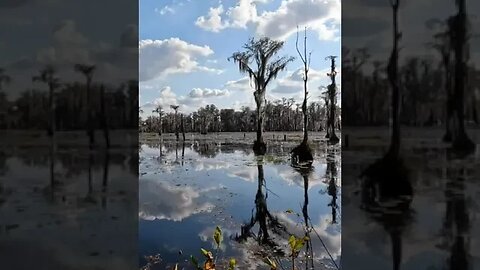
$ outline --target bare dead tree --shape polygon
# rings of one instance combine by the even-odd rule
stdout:
[[[311,52],[308,53],[308,59],[307,56],[307,29],[305,26],[304,35],[303,54],[300,52],[298,44],[299,34],[298,27],[297,25],[296,48],[297,52],[303,64],[304,68],[303,80],[304,84],[304,98],[302,106],[302,111],[304,120],[303,123],[303,144],[308,144],[308,116],[307,109],[308,91],[307,87],[308,81],[308,74],[311,62]]]
[[[400,145],[400,117],[399,119],[400,110],[399,112],[400,90],[398,80],[398,63],[399,51],[398,44],[400,39],[402,35],[398,29],[398,11],[400,3],[400,0],[390,0],[391,5],[393,14],[393,46],[391,54],[389,60],[387,70],[387,76],[392,89],[392,93],[391,106],[392,111],[391,115],[392,119],[392,132],[390,146],[388,153],[391,157],[396,159],[399,155]]]

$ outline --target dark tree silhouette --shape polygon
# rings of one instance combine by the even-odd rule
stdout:
[[[280,50],[283,46],[285,42],[272,40],[266,37],[256,40],[252,38],[244,46],[245,52],[235,52],[228,60],[232,60],[238,64],[239,70],[242,73],[246,73],[253,82],[255,87],[254,96],[257,107],[257,138],[254,144],[254,153],[261,155],[266,152],[266,145],[263,139],[263,131],[264,109],[266,88],[269,82],[277,77],[278,74],[285,69],[288,63],[294,60],[294,57],[287,57],[285,56],[274,59],[272,59]],[[253,63],[256,69],[255,71],[251,66]]]
[[[95,65],[76,64],[74,67],[75,71],[76,71],[84,75],[86,79],[86,97],[87,125],[87,134],[89,138],[89,146],[91,147],[95,144],[95,139],[93,123],[93,117],[92,98],[91,87],[93,75],[96,69]]]
[[[56,119],[55,118],[55,102],[54,98],[55,94],[55,91],[60,85],[59,79],[56,76],[56,72],[53,66],[47,66],[42,70],[41,70],[39,75],[32,78],[32,82],[41,82],[47,84],[49,89],[48,103],[49,105],[49,115],[50,115],[48,123],[48,135],[53,138],[54,136]]]
[[[450,256],[447,261],[446,264],[449,270],[460,269],[469,269],[468,246],[468,238],[470,227],[470,217],[468,211],[468,205],[465,196],[465,174],[466,170],[462,165],[458,168],[446,168],[447,172],[447,182],[445,186],[445,195],[446,205],[445,216],[441,234],[445,236],[446,244],[444,247],[450,251]]]
[[[391,110],[392,110],[391,116],[392,120],[392,132],[390,146],[389,150],[388,155],[394,159],[397,159],[399,155],[400,145],[400,122],[399,111],[400,91],[398,79],[398,60],[399,54],[398,43],[401,38],[401,34],[398,29],[398,11],[400,3],[400,0],[390,0],[391,5],[393,13],[393,48],[389,60],[387,70],[387,75],[390,85],[392,89]]]
[[[304,203],[302,208],[302,212],[304,221],[305,232],[304,236],[307,237],[306,245],[305,249],[307,254],[305,260],[305,269],[314,269],[314,258],[312,241],[310,236],[310,232],[312,231],[313,224],[311,224],[310,219],[308,212],[309,196],[308,192],[309,184],[309,177],[313,169],[312,167],[304,168],[298,168],[297,166],[296,170],[302,175],[304,183]]]
[[[265,179],[263,167],[263,160],[259,160],[257,165],[258,171],[258,186],[255,198],[255,213],[252,213],[251,221],[241,226],[241,232],[234,237],[236,241],[242,242],[252,237],[265,247],[269,248],[278,249],[278,245],[270,236],[269,228],[274,233],[282,236],[286,236],[290,235],[284,225],[279,222],[277,218],[270,213],[267,206],[267,197],[264,193],[265,185]],[[253,227],[257,222],[259,225],[259,230],[256,236],[252,232]]]
[[[237,111],[233,109],[218,109],[215,105],[211,104],[200,108],[196,111],[189,114],[184,114],[184,123],[185,133],[194,132],[205,134],[209,132],[247,132],[254,131],[257,125],[255,109],[254,111],[248,107],[244,107]],[[300,109],[301,104],[297,104],[294,99],[284,99],[271,102],[267,101],[265,108],[265,115],[264,130],[269,131],[302,131],[303,115]],[[322,131],[326,121],[325,114],[329,111],[318,102],[312,102],[307,106],[308,114],[308,131]],[[139,127],[143,132],[151,132],[158,133],[159,127],[158,115],[151,115],[143,119]],[[174,111],[168,113],[162,113],[162,133],[175,133]],[[336,116],[337,128],[339,120],[337,112]],[[341,109],[337,105],[336,112]],[[291,108],[296,104],[297,108]]]
[[[452,29],[451,28],[451,17],[445,25],[445,29],[444,30],[434,34],[435,41],[428,45],[436,50],[437,50],[441,57],[444,74],[444,87],[446,99],[445,128],[445,133],[443,139],[446,142],[451,142],[452,138],[452,123],[453,107],[452,100],[453,102],[452,91],[452,81],[451,58],[451,53],[452,49],[451,38],[450,39]]]
[[[159,122],[158,133],[161,137],[162,133],[162,120],[163,112],[162,107],[161,105],[157,105],[157,107],[151,112],[154,112],[158,113],[159,117],[158,120]]]
[[[102,184],[102,191],[103,195],[102,198],[102,207],[105,209],[107,206],[107,201],[108,193],[107,195],[108,189],[109,167],[110,159],[110,154],[108,150],[107,149],[104,153],[103,175]]]
[[[179,135],[177,119],[177,115],[179,107],[178,105],[171,105],[169,106],[173,109],[175,114],[174,115],[174,119],[175,131],[176,139],[178,142],[179,138]]]
[[[411,184],[407,179],[403,178],[403,185],[389,185],[389,183],[381,182],[376,183],[369,181],[364,181],[362,184],[362,208],[371,215],[369,216],[383,226],[390,236],[392,247],[392,252],[393,270],[400,270],[402,253],[402,234],[406,227],[411,223],[413,211],[410,207],[413,194]],[[387,200],[391,200],[391,204],[382,204]],[[398,197],[407,195],[407,194],[411,195],[407,197]],[[393,179],[397,181],[391,183],[398,183],[398,179]],[[409,191],[405,191],[407,188]]]
[[[334,144],[339,142],[339,138],[335,135],[335,122],[336,116],[335,118],[336,102],[336,85],[335,78],[337,74],[335,67],[335,62],[336,56],[329,56],[325,59],[331,59],[331,71],[327,74],[330,78],[332,83],[327,87],[327,93],[329,101],[327,125],[327,129],[330,131],[326,134],[328,135],[329,142]]]
[[[332,148],[328,148],[330,149],[327,149],[327,166],[325,176],[328,181],[328,185],[327,190],[328,195],[332,197],[331,202],[327,205],[331,207],[332,215],[332,224],[333,224],[337,223],[337,219],[336,221],[337,216],[336,212],[338,208],[337,201],[337,186],[336,182],[338,175],[337,169],[337,165],[335,159],[335,153],[334,153]]]
[[[329,95],[328,88],[324,86],[320,86],[319,89],[322,90],[326,90],[322,92],[321,98],[322,98],[324,102],[325,118],[325,129],[326,133],[325,138],[329,138],[330,136],[330,131],[329,124],[328,124],[330,120],[330,99]]]
[[[106,148],[109,149],[110,147],[110,140],[108,122],[106,110],[105,89],[103,83],[100,87],[100,107],[101,105],[100,111],[100,115],[101,123],[103,131]]]
[[[464,114],[464,96],[466,76],[466,65],[465,61],[467,37],[467,31],[466,27],[467,23],[466,4],[466,0],[455,0],[458,12],[454,19],[455,31],[451,31],[453,38],[455,62],[455,67],[454,82],[455,82],[453,99],[455,121],[454,122],[454,128],[452,131],[452,145],[454,149],[470,151],[474,150],[475,144],[470,139],[465,131]]]
[[[301,144],[293,149],[292,151],[294,158],[301,162],[309,161],[313,161],[312,151],[308,143],[308,113],[307,109],[308,91],[307,87],[308,81],[308,74],[310,66],[311,60],[311,52],[307,55],[307,46],[306,44],[307,40],[306,29],[305,27],[304,40],[304,50],[303,55],[300,51],[298,45],[298,28],[297,30],[296,49],[301,60],[304,66],[303,83],[304,81],[304,99],[302,104],[303,122],[303,139]],[[288,119],[290,122],[290,109],[293,104],[293,100],[289,105],[288,109],[289,115]]]
[[[183,139],[183,143],[185,143],[185,129],[184,122],[184,118],[183,114],[180,115],[181,119],[181,130]]]
[[[411,195],[411,186],[407,183],[408,171],[403,161],[400,157],[400,132],[399,105],[400,92],[398,74],[398,42],[401,36],[398,30],[398,11],[400,0],[391,0],[391,4],[393,12],[393,48],[389,60],[387,68],[387,75],[392,91],[391,105],[392,113],[392,132],[390,144],[388,151],[385,156],[368,167],[361,173],[361,177],[366,177],[369,186],[380,184],[390,191],[386,192],[392,196]],[[389,183],[389,189],[387,183]]]

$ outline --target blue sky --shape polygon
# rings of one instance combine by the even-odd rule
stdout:
[[[267,88],[267,100],[293,97],[297,103],[301,103],[303,90],[301,73],[302,63],[295,50],[296,29],[297,25],[302,29],[307,26],[307,47],[312,53],[309,87],[312,101],[319,100],[320,91],[319,86],[329,84],[327,73],[330,63],[324,58],[329,55],[340,55],[340,0],[243,0],[237,1],[201,0],[140,0],[139,38],[140,42],[140,104],[145,113],[150,114],[155,105],[160,103],[168,112],[170,104],[180,105],[180,110],[188,113],[208,104],[214,104],[220,108],[230,108],[239,109],[243,105],[254,107],[253,91],[244,75],[240,73],[234,63],[226,60],[235,52],[241,50],[244,43],[251,37],[267,36],[274,39],[286,41],[280,54],[297,57]]]

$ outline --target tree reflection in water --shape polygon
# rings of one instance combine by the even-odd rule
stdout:
[[[446,265],[448,270],[461,269],[469,269],[469,253],[470,217],[465,195],[465,181],[468,176],[467,174],[467,170],[463,164],[468,162],[462,162],[457,165],[446,166],[446,173],[445,198],[446,201],[445,206],[446,207],[442,233],[444,236],[444,243],[439,247],[448,250],[450,253],[449,257],[446,261]]]
[[[283,250],[279,248],[279,244],[275,242],[270,233],[269,230],[274,234],[285,238],[289,236],[289,234],[285,225],[281,224],[277,217],[273,216],[268,209],[267,203],[268,193],[265,181],[263,163],[263,155],[257,158],[258,179],[257,192],[255,198],[255,207],[252,211],[252,217],[248,223],[241,225],[241,231],[239,236],[238,234],[233,238],[239,242],[244,242],[249,238],[255,239],[265,250],[272,251],[277,256],[283,257],[285,254]],[[251,231],[257,222],[259,226],[258,234],[256,235]],[[266,191],[264,194],[264,188]]]
[[[397,174],[385,173],[385,175],[396,175],[396,178],[384,179],[378,178],[380,174],[373,174],[375,177],[368,175],[362,179],[362,203],[361,207],[368,213],[370,218],[382,225],[385,230],[389,233],[392,245],[393,269],[399,270],[401,265],[402,251],[402,235],[406,227],[412,222],[413,210],[410,208],[413,195],[413,189],[408,174],[404,172]],[[384,172],[381,167],[379,171]]]
[[[102,198],[102,208],[105,209],[106,209],[107,204],[107,200],[108,184],[109,170],[110,154],[108,150],[105,150],[104,157],[104,167],[103,171],[102,190],[103,195]]]
[[[337,211],[338,207],[337,200],[338,193],[337,180],[338,176],[337,167],[337,162],[335,158],[335,152],[333,148],[329,147],[327,150],[327,155],[326,160],[327,164],[325,176],[328,184],[327,191],[328,195],[332,197],[331,202],[327,205],[331,207],[332,219],[332,224],[337,224]]]
[[[6,163],[7,159],[7,155],[4,151],[0,151],[0,177],[3,177],[7,173],[8,169],[8,167]],[[6,202],[6,198],[8,194],[8,192],[5,186],[3,179],[1,179],[0,182],[0,207]]]
[[[304,235],[307,239],[305,247],[306,250],[305,269],[314,269],[314,259],[312,239],[311,235],[313,224],[311,224],[310,218],[308,214],[309,194],[308,195],[309,183],[309,177],[313,171],[313,166],[306,166],[302,167],[295,163],[291,165],[296,171],[300,173],[303,179],[304,189],[304,202],[302,208],[303,219],[304,225]]]

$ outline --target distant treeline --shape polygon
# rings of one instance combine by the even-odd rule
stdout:
[[[358,125],[388,125],[390,114],[390,88],[386,73],[387,62],[371,61],[368,49],[359,49],[351,50],[343,47],[342,80],[342,107],[344,114],[342,121],[343,125],[353,126]],[[444,125],[446,117],[447,92],[444,87],[452,84],[452,76],[445,76],[446,72],[452,73],[454,68],[454,60],[449,64],[447,71],[442,60],[434,60],[430,58],[416,58],[412,57],[404,60],[399,67],[398,72],[401,96],[400,105],[400,120],[403,125],[414,126],[421,126]],[[480,88],[480,71],[475,66],[467,65],[465,100],[465,119],[467,123],[479,124],[477,109],[477,93]],[[365,66],[373,66],[372,72],[366,72]]]
[[[117,87],[104,86],[104,94],[102,95],[102,87],[98,84],[92,84],[91,87],[90,107],[92,111],[92,123],[95,129],[100,129],[102,126],[101,110],[104,105],[106,121],[109,129],[135,129],[138,125],[138,83],[135,81],[129,81]],[[23,92],[20,97],[13,101],[8,101],[5,94],[0,91],[0,129],[44,129],[48,126],[50,106],[49,103],[49,92],[36,89],[30,89]],[[55,118],[55,130],[81,130],[86,128],[87,124],[87,89],[84,83],[73,82],[65,84],[56,89],[53,100],[54,104]]]
[[[157,107],[153,115],[149,116],[145,119],[139,119],[140,129],[144,132],[160,132],[160,121],[161,123],[161,133],[171,133],[175,132],[177,123],[179,132],[181,133],[182,123],[186,132],[197,132],[201,133],[216,132],[251,132],[256,130],[257,119],[255,110],[244,106],[238,111],[231,109],[219,109],[213,104],[200,108],[194,112],[189,114],[185,114],[172,112],[165,113],[163,108]],[[292,99],[283,98],[272,102],[268,100],[265,106],[265,114],[264,127],[265,131],[301,131],[303,128],[303,118],[301,106]],[[326,120],[326,110],[325,106],[318,102],[313,102],[308,105],[308,130],[313,131],[321,131],[325,130]],[[336,125],[339,129],[340,122],[337,116]],[[340,108],[336,109],[340,112]]]

